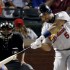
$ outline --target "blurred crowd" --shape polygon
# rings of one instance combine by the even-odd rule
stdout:
[[[70,15],[70,1],[68,0],[0,0],[0,16],[1,14],[1,13],[5,15],[6,16],[7,16],[5,11],[4,13],[2,10],[2,9],[7,8],[15,8],[13,9],[19,8],[22,12],[22,9],[27,10],[25,9],[32,11],[31,9],[37,9],[35,10],[39,9],[39,6],[43,3],[44,3],[49,6],[51,7],[49,8],[51,8],[53,13],[56,13],[62,11],[67,11]],[[8,15],[10,12],[7,12]]]
[[[52,10],[54,14],[55,13],[62,11],[67,11],[69,14],[70,8],[70,1],[68,0],[0,0],[0,7],[4,8],[8,7],[17,8],[28,9],[32,8],[37,9],[39,8],[40,4],[44,3],[48,5],[48,7],[49,5]]]

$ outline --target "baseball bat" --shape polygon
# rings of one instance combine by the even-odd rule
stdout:
[[[3,65],[11,61],[12,60],[14,60],[18,57],[16,56],[22,53],[23,53],[31,47],[28,47],[23,50],[7,58],[1,61],[0,60],[0,65]]]

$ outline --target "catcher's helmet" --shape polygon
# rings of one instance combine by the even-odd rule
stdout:
[[[6,28],[7,29],[13,29],[14,26],[13,23],[7,22],[3,23],[3,21],[0,25],[0,29]]]
[[[46,12],[50,14],[51,12],[52,14],[52,11],[47,5],[43,4],[41,4],[39,8],[39,9],[41,13],[45,13]]]

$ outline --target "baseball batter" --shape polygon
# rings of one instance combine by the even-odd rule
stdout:
[[[36,49],[36,48],[40,48],[43,44],[43,43],[47,43],[48,45],[48,43],[52,44],[55,51],[55,57],[54,66],[53,70],[70,70],[70,18],[68,14],[64,11],[62,11],[54,15],[54,13],[53,15],[49,7],[44,4],[42,5],[41,5],[39,10],[41,11],[42,16],[45,16],[45,19],[48,21],[45,21],[49,23],[46,23],[46,25],[51,24],[49,27],[48,25],[46,29],[45,25],[42,30],[42,34],[35,42],[31,44],[31,48]],[[46,48],[48,47],[50,46],[46,46]],[[53,38],[48,38],[51,37]],[[54,33],[54,37],[53,35]],[[46,37],[46,41],[45,39]]]

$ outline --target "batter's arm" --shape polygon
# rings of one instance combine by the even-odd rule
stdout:
[[[61,29],[65,22],[64,20],[56,20],[53,24],[51,28],[48,30],[52,33],[50,34],[57,34],[57,32]]]
[[[31,44],[31,48],[34,49],[41,48],[42,46],[41,47],[42,43],[42,42],[45,38],[49,37],[54,34],[58,34],[56,33],[61,29],[65,22],[64,20],[57,20],[53,23],[52,28],[51,26],[49,30],[48,30],[37,39],[36,40],[35,42]]]

